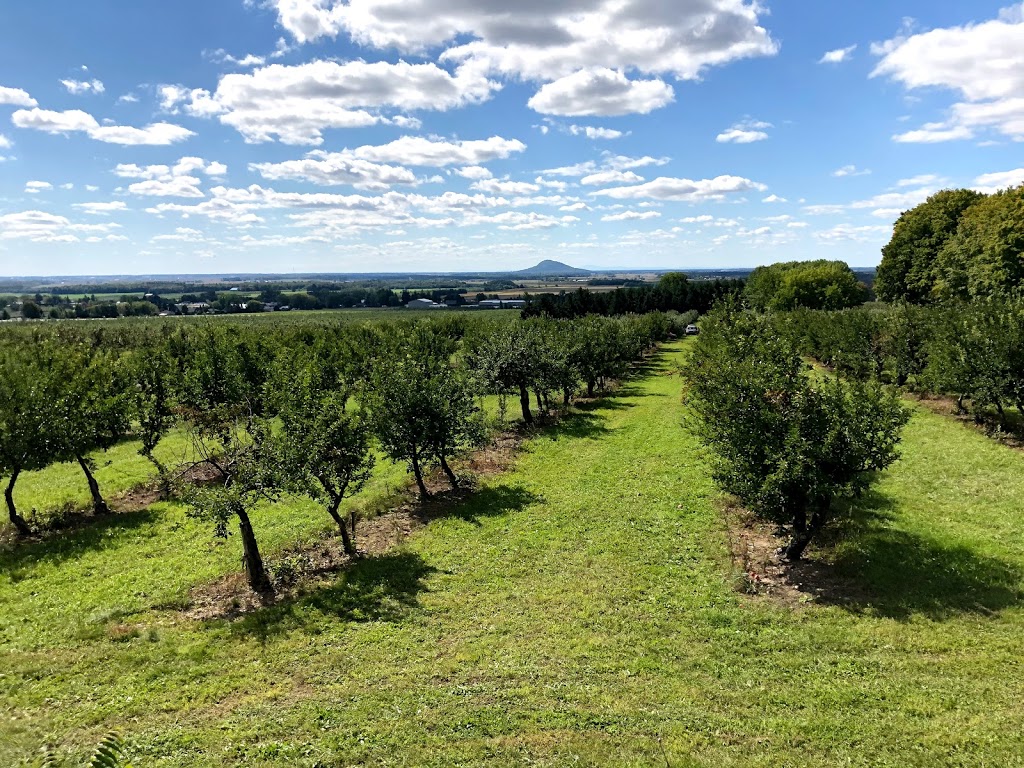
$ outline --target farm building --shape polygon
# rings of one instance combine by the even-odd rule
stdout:
[[[439,304],[429,299],[424,299],[414,299],[406,304],[406,308],[411,309],[442,309],[446,305]]]
[[[526,307],[526,300],[516,299],[503,300],[495,299],[490,299],[479,302],[480,308],[487,309],[521,309]]]

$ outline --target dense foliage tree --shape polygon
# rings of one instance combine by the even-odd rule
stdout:
[[[460,482],[448,462],[457,452],[477,442],[482,432],[474,397],[468,378],[453,365],[454,345],[452,339],[421,323],[393,341],[391,352],[376,359],[363,402],[375,435],[391,459],[409,462],[422,498],[430,496],[424,480],[425,468],[436,461],[455,488]]]
[[[280,429],[270,433],[271,453],[278,461],[284,486],[287,490],[308,496],[323,504],[339,530],[345,553],[356,556],[357,517],[354,508],[347,522],[339,511],[343,500],[361,490],[369,478],[374,465],[369,429],[361,418],[346,411],[351,391],[339,380],[336,364],[314,352],[304,360],[291,358],[279,369],[277,379],[271,384],[276,390],[272,397],[280,423]]]
[[[969,299],[1005,298],[1021,294],[1024,289],[1024,185],[979,199],[962,214],[956,233],[945,242],[938,255],[939,276],[935,292],[944,298]]]
[[[859,305],[866,300],[868,293],[866,287],[860,283],[848,265],[840,261],[817,260],[817,261],[779,263],[756,268],[746,282],[744,294],[749,304],[758,310],[790,310],[798,308],[836,310]]]
[[[942,275],[938,256],[947,243],[956,233],[961,219],[967,210],[983,197],[980,193],[965,189],[953,189],[938,192],[916,207],[903,213],[896,222],[891,240],[882,250],[882,260],[876,275],[875,292],[884,301],[905,301],[917,304],[932,302],[937,296],[937,286]]]
[[[726,306],[705,319],[686,372],[688,380],[687,402],[695,415],[698,434],[717,456],[716,479],[760,515],[791,528],[791,540],[784,550],[787,560],[799,560],[808,544],[830,519],[833,500],[839,496],[863,492],[875,473],[895,461],[901,429],[910,416],[894,394],[885,392],[879,383],[847,382],[835,378],[824,384],[813,384],[794,345],[768,319]]]

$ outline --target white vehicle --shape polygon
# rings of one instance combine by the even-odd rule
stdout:
[[[690,336],[699,334],[699,330],[697,326],[693,324],[689,324],[685,329],[685,335]]]

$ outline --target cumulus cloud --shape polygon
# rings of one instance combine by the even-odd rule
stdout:
[[[246,73],[228,74],[221,79],[214,93],[170,84],[160,87],[162,108],[172,112],[180,108],[193,115],[203,117],[219,116],[221,122],[238,130],[248,143],[259,143],[277,139],[283,143],[299,145],[320,145],[323,141],[322,131],[329,129],[363,127],[393,121],[380,110],[445,110],[487,100],[500,86],[475,70],[460,67],[454,75],[433,63],[421,64],[353,61],[341,63],[320,60],[294,66],[274,64]]]
[[[107,215],[111,213],[127,210],[127,204],[122,201],[111,201],[109,202],[95,202],[79,203],[73,204],[73,208],[83,211],[84,213],[96,215]]]
[[[990,173],[979,176],[975,179],[973,188],[986,194],[990,194],[1010,187],[1014,187],[1024,184],[1024,167],[1009,171]]]
[[[788,202],[786,199],[775,194],[772,194],[762,200],[763,203],[769,203],[767,204],[776,203],[783,203]]]
[[[945,120],[926,124],[920,128],[893,136],[896,141],[906,143],[934,143],[974,138],[979,132],[990,129],[1017,141],[1024,141],[1024,69],[1021,65],[1021,51],[1024,47],[1024,4],[1005,10],[997,19],[898,37],[872,46],[872,51],[881,58],[873,72],[872,77],[888,77],[911,89],[930,87],[942,88],[958,93],[962,100],[953,104]]]
[[[0,215],[0,240],[17,240],[22,239],[40,243],[75,243],[80,241],[80,234],[87,234],[91,237],[98,237],[102,240],[124,239],[123,236],[111,234],[119,225],[112,223],[82,224],[73,222],[66,217],[36,210]]]
[[[53,185],[51,183],[42,181],[28,181],[25,186],[24,192],[32,194],[36,194],[43,191],[48,191],[53,189]]]
[[[267,179],[274,180],[288,179],[306,181],[321,185],[351,185],[360,189],[385,189],[393,185],[411,185],[417,183],[417,178],[413,172],[404,167],[379,164],[338,153],[312,152],[303,159],[272,163],[254,163],[249,167]]]
[[[479,165],[525,151],[526,145],[517,140],[509,140],[497,136],[482,140],[452,141],[406,136],[384,145],[367,145],[332,153],[317,150],[309,153],[303,159],[274,163],[257,163],[249,166],[267,179],[285,179],[302,180],[323,185],[351,185],[364,189],[378,189],[397,184],[416,184],[420,180],[405,166],[428,167],[464,166],[459,175],[478,180],[490,178],[491,173]]]
[[[852,56],[858,45],[852,45],[848,47],[832,50],[825,53],[821,58],[818,63],[827,64],[834,64],[841,63],[848,60]]]
[[[763,192],[767,189],[766,185],[741,177],[724,175],[713,179],[693,180],[679,178],[661,177],[641,185],[622,187],[615,187],[596,191],[591,194],[606,196],[618,199],[650,199],[689,202],[694,202],[723,199],[730,194],[754,190]]]
[[[588,175],[580,179],[580,183],[584,185],[601,186],[612,184],[631,184],[645,181],[643,177],[631,171],[613,170],[607,170]]]
[[[129,193],[142,196],[201,198],[205,196],[200,187],[202,182],[195,174],[202,173],[208,176],[219,177],[227,172],[227,167],[220,162],[209,162],[199,157],[182,157],[173,166],[161,165],[140,166],[136,164],[118,164],[113,172],[121,178],[140,180],[128,186]]]
[[[105,87],[103,83],[96,79],[89,81],[78,81],[69,79],[65,79],[60,81],[66,90],[72,95],[93,94],[101,94],[105,92]]]
[[[9,149],[13,146],[11,141],[4,135],[0,133],[0,149]]]
[[[641,211],[627,210],[621,213],[605,215],[600,220],[604,222],[614,222],[634,220],[644,220],[657,218],[661,216],[661,213],[654,211]]]
[[[660,80],[629,80],[623,73],[605,68],[595,68],[579,71],[542,86],[528,102],[528,106],[539,113],[566,116],[618,116],[630,114],[645,114],[665,106],[674,100],[674,92],[671,86]]]
[[[704,69],[744,58],[775,55],[779,47],[759,21],[763,6],[744,0],[678,0],[668,3],[645,0],[568,0],[558,3],[523,2],[510,4],[504,0],[477,0],[473,3],[444,0],[267,0],[277,10],[280,23],[300,44],[345,33],[360,45],[415,54],[441,48],[440,61],[461,65],[477,72],[558,85],[543,89],[531,99],[530,107],[547,114],[575,115],[645,113],[672,101],[672,88],[660,80],[627,81],[622,73],[632,71],[649,75],[670,75],[680,79],[698,79]],[[618,73],[619,81],[594,74]]]
[[[9,105],[25,107],[34,107],[38,106],[38,102],[22,89],[0,86],[0,105]]]
[[[867,175],[871,174],[871,170],[867,169],[860,169],[855,165],[846,165],[832,172],[832,176],[837,178],[859,176]]]
[[[453,172],[460,177],[472,180],[480,180],[492,178],[493,174],[489,169],[481,166],[474,165],[457,169]]]
[[[41,131],[52,134],[84,133],[94,140],[125,146],[147,145],[152,146],[165,146],[185,140],[196,134],[183,127],[167,123],[154,123],[142,128],[114,125],[100,125],[93,116],[80,110],[71,110],[59,112],[35,108],[30,110],[18,110],[12,116],[12,122],[16,127]]]
[[[754,120],[745,120],[733,126],[716,137],[717,143],[728,143],[747,144],[765,140],[770,137],[764,130],[773,127],[771,123]]]

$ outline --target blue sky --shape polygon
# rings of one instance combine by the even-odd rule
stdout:
[[[875,266],[898,213],[948,185],[993,190],[1024,181],[1024,5],[996,1],[757,3],[735,0],[185,0],[170,3],[33,1],[0,7],[0,275],[508,270],[549,258],[591,268],[714,268],[824,257]]]

